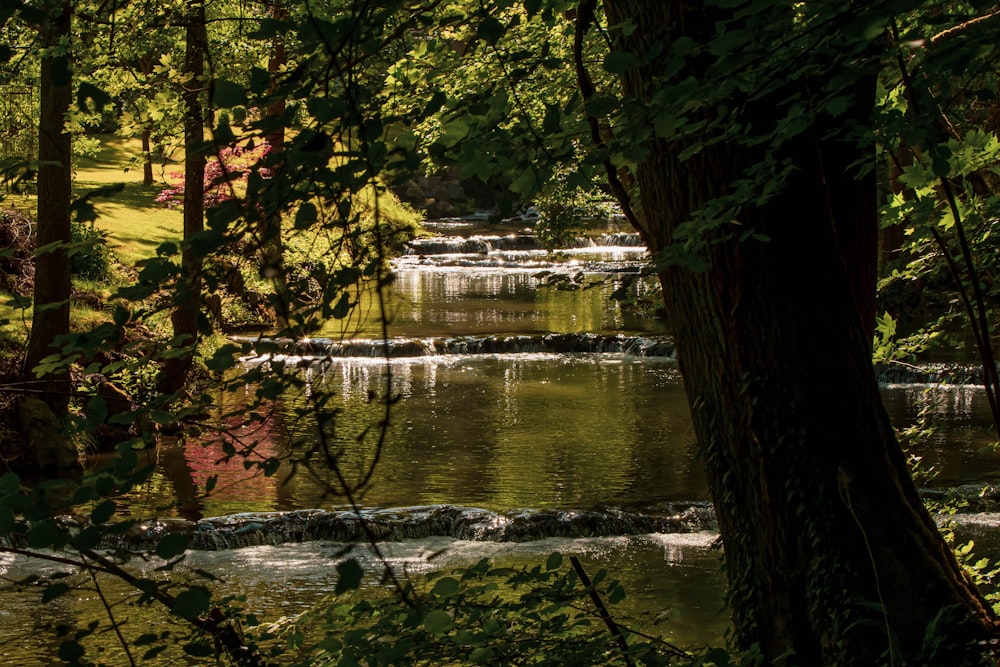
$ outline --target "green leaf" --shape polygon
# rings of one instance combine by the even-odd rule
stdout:
[[[436,595],[447,597],[453,596],[459,589],[459,581],[452,577],[444,577],[436,582],[432,592]]]
[[[474,663],[485,663],[491,661],[494,655],[493,649],[489,647],[480,647],[473,650],[469,656],[469,660]]]
[[[91,83],[83,81],[79,83],[77,93],[77,107],[84,113],[92,113],[88,103],[88,99],[94,103],[94,111],[99,113],[112,102],[111,97],[107,92]]]
[[[245,88],[243,86],[227,80],[217,80],[214,85],[212,91],[212,101],[215,106],[229,108],[236,106],[242,106],[247,104],[247,97]]]
[[[535,193],[539,185],[539,179],[537,174],[533,168],[529,166],[523,170],[519,176],[509,186],[511,191],[519,194],[528,199]]]
[[[173,613],[185,619],[193,619],[206,612],[211,601],[211,597],[209,591],[202,587],[193,587],[178,594],[173,601],[172,610]]]
[[[110,520],[114,515],[117,509],[117,506],[114,500],[107,499],[97,505],[91,513],[91,522],[95,524],[102,524]]]
[[[618,100],[612,97],[597,95],[586,101],[585,107],[588,115],[597,117],[608,114],[616,108],[618,104]]]
[[[0,476],[0,493],[11,494],[16,493],[20,488],[20,478],[16,473],[8,472]]]
[[[105,400],[99,396],[93,396],[88,401],[86,409],[86,413],[88,424],[92,425],[98,425],[103,423],[107,420],[108,414],[107,406]]]
[[[443,610],[435,609],[427,613],[423,620],[424,627],[432,634],[439,635],[444,633],[451,629],[453,625],[453,620],[449,614]]]
[[[494,44],[506,33],[506,28],[500,21],[490,15],[480,23],[477,29],[477,36],[490,44]]]
[[[698,49],[698,43],[692,38],[686,35],[680,37],[672,43],[672,54],[681,58],[696,52]]]
[[[363,570],[357,559],[351,558],[338,564],[336,568],[338,573],[338,578],[334,592],[338,595],[350,590],[354,590],[359,587],[363,576]]]
[[[216,651],[212,645],[209,642],[198,640],[185,645],[183,649],[187,654],[196,657],[207,657],[205,658],[216,656]]]
[[[79,664],[79,660],[83,657],[85,650],[83,646],[76,640],[64,640],[59,647],[59,657],[67,663],[74,664]]]
[[[162,538],[157,545],[155,551],[158,556],[166,561],[185,552],[190,541],[186,535],[178,533],[173,533]]]
[[[149,417],[155,424],[166,425],[172,424],[175,420],[174,416],[168,412],[160,410],[150,410]]]
[[[546,104],[546,111],[542,125],[543,131],[547,134],[555,134],[560,132],[562,115],[559,105],[554,105]]]
[[[835,117],[841,115],[850,109],[854,102],[854,97],[847,95],[842,95],[830,99],[824,104],[824,108],[827,113]]]
[[[316,97],[308,100],[306,106],[309,111],[318,121],[327,122],[340,118],[346,111],[346,104],[339,98]],[[309,150],[308,144],[305,149]],[[326,139],[325,135],[321,138]]]
[[[605,71],[614,74],[621,74],[636,66],[638,61],[633,53],[625,51],[612,51],[605,56],[602,67]]]
[[[15,527],[17,523],[16,516],[13,508],[4,505],[0,505],[0,536],[8,536]]]
[[[69,591],[70,587],[64,583],[53,583],[44,588],[41,598],[42,603],[47,603]]]
[[[259,67],[252,67],[250,75],[250,88],[253,93],[260,95],[268,91],[271,84],[271,79],[270,75],[266,70]]]
[[[27,545],[31,548],[35,548],[58,547],[65,543],[65,535],[55,525],[48,521],[39,521],[32,524],[29,532],[27,536]]]
[[[546,562],[546,570],[550,571],[555,570],[561,567],[563,561],[563,557],[561,553],[557,552],[553,552],[548,558]]]
[[[351,310],[351,303],[348,292],[344,292],[332,310],[331,316],[335,319],[343,319],[349,315]]]
[[[708,47],[711,54],[718,56],[723,56],[729,53],[740,50],[750,41],[750,34],[745,30],[737,29],[727,30],[718,37],[710,42]]]
[[[211,359],[206,361],[206,367],[210,370],[218,372],[226,371],[235,365],[235,357],[242,350],[239,346],[232,344],[226,344],[216,350]]]
[[[294,224],[296,229],[306,229],[313,225],[318,219],[318,211],[316,206],[310,202],[306,202],[301,205],[296,213]]]

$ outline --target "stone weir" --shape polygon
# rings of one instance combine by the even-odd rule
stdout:
[[[528,235],[511,234],[502,236],[487,235],[464,237],[450,236],[414,239],[406,244],[405,254],[410,255],[471,254],[487,254],[493,251],[528,251],[541,249],[536,236]]]
[[[983,368],[980,364],[940,363],[911,364],[901,363],[883,363],[876,366],[876,372],[878,380],[881,384],[937,384],[960,385],[981,385],[984,377]]]
[[[466,237],[454,236],[443,236],[416,239],[407,243],[404,253],[408,255],[485,254],[496,251],[522,251],[545,250],[535,235],[529,234],[510,234],[506,235],[478,235]],[[575,248],[644,248],[644,243],[637,233],[620,232],[590,236],[578,237],[572,240],[568,247]]]
[[[538,335],[431,338],[378,340],[358,339],[339,341],[321,338],[303,340],[233,337],[235,342],[252,344],[255,356],[278,355],[323,358],[391,357],[396,358],[453,355],[547,353],[561,354],[572,353],[618,353],[633,357],[674,359],[675,349],[671,340],[662,337],[586,334],[550,334]]]
[[[283,512],[245,513],[194,522],[180,519],[161,519],[137,524],[126,534],[104,543],[101,547],[134,552],[152,551],[166,535],[181,534],[188,536],[190,549],[217,550],[322,540],[349,543],[374,539],[394,542],[432,537],[448,537],[461,540],[501,542],[525,542],[554,537],[578,538],[707,531],[718,531],[714,516],[709,503],[679,503],[667,506],[662,514],[647,514],[611,509],[596,511],[556,511],[516,510],[500,513],[483,509],[448,505],[421,506],[389,509],[337,510],[303,510]]]

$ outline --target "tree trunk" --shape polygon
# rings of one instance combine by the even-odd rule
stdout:
[[[995,635],[993,615],[953,556],[919,498],[881,400],[871,360],[877,239],[874,169],[859,178],[848,165],[873,164],[874,152],[845,137],[844,118],[818,120],[807,133],[782,146],[775,158],[796,165],[781,194],[759,207],[745,206],[738,215],[739,226],[715,230],[703,254],[710,267],[702,272],[679,266],[662,267],[660,275],[693,418],[723,539],[730,605],[738,647],[759,654],[762,664],[816,665],[937,664],[984,664],[981,642]],[[708,144],[686,161],[678,160],[679,146],[654,138],[647,157],[634,168],[641,222],[655,257],[667,250],[678,227],[731,184],[760,155],[727,142]],[[718,19],[699,1],[604,0],[609,26],[631,19],[637,29],[615,46],[643,56],[653,43],[670,44],[682,34],[704,45],[714,37]],[[755,129],[774,121],[774,100],[802,94],[802,80],[763,101],[747,100],[734,121]],[[625,94],[650,101],[669,49],[647,67],[633,69],[622,78]],[[865,75],[854,86],[853,120],[866,123],[873,100],[873,77]],[[744,237],[746,229],[767,236],[767,241]]]
[[[270,278],[274,287],[274,307],[278,329],[288,328],[291,303],[284,264],[284,248],[282,230],[281,202],[279,197],[269,197],[260,224],[260,232],[265,276]],[[268,62],[268,72],[271,77],[270,94],[274,96],[266,111],[267,117],[276,124],[266,135],[265,139],[270,148],[268,153],[273,161],[272,172],[281,168],[280,156],[284,152],[285,134],[284,116],[285,112],[285,101],[278,91],[277,80],[288,61],[283,35],[278,34],[272,39],[272,49]],[[277,22],[289,18],[283,0],[272,0],[269,4],[269,15]],[[272,174],[272,183],[279,183],[278,173]]]
[[[154,183],[154,175],[151,148],[152,123],[147,120],[141,136],[141,145],[143,157],[143,185],[151,187]],[[156,60],[153,54],[149,53],[140,57],[138,61],[139,70],[143,77],[144,93],[147,97],[151,95],[149,86],[151,77],[155,68]]]
[[[195,345],[199,335],[201,315],[201,276],[203,260],[191,244],[191,240],[204,230],[204,184],[206,163],[205,138],[205,111],[202,101],[204,86],[204,63],[208,47],[206,28],[204,0],[188,0],[184,72],[186,78],[183,96],[185,107],[185,184],[183,204],[183,227],[182,270],[171,316],[174,338],[178,347],[164,363],[158,387],[161,392],[169,394],[183,389],[193,363]]]
[[[143,157],[143,185],[151,187],[154,183],[154,179],[153,166],[151,152],[151,129],[147,127],[143,131],[141,137],[141,146]]]
[[[65,127],[65,117],[70,108],[72,91],[69,56],[63,53],[43,57],[41,63],[40,86],[39,163],[37,181],[37,229],[35,262],[34,307],[32,325],[24,367],[25,374],[31,376],[41,360],[57,351],[54,345],[56,338],[69,332],[69,301],[71,293],[71,280],[66,244],[70,243],[71,165],[71,138]],[[45,399],[58,415],[64,412],[69,401],[70,381],[68,368],[43,374]],[[42,45],[54,47],[71,35],[71,5],[63,3],[52,12],[50,23],[42,27]]]

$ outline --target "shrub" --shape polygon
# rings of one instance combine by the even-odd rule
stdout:
[[[113,268],[117,260],[113,252],[107,244],[103,234],[93,225],[84,223],[72,222],[71,227],[71,238],[72,244],[69,251],[71,274],[82,279],[106,282],[113,277]]]

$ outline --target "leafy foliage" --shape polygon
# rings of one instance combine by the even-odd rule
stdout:
[[[298,664],[334,665],[453,664],[557,665],[682,665],[705,664],[661,639],[625,631],[627,651],[616,645],[590,600],[592,591],[613,607],[625,598],[625,591],[602,570],[594,578],[590,592],[582,585],[576,571],[564,567],[562,555],[554,552],[543,565],[513,569],[496,566],[484,559],[469,567],[430,574],[424,582],[407,591],[413,605],[407,606],[390,596],[370,593],[336,596],[295,618],[262,627],[262,639],[276,637],[283,639],[286,649],[275,648],[276,657],[289,649],[299,655]],[[723,652],[713,652],[713,664],[721,666],[731,664]]]

